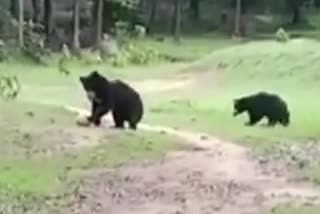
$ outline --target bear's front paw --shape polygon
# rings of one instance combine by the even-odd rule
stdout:
[[[101,124],[101,120],[96,120],[93,122],[96,127],[99,127]]]
[[[255,124],[253,123],[249,121],[250,122],[246,122],[245,125],[246,126],[253,126]]]

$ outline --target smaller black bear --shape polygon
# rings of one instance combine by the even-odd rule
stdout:
[[[258,93],[236,99],[234,101],[234,111],[233,115],[236,116],[244,112],[248,112],[249,120],[245,125],[252,126],[259,122],[263,117],[267,117],[268,121],[268,126],[275,126],[278,122],[284,126],[288,126],[290,122],[290,113],[287,106],[286,102],[281,98],[278,95],[265,92],[260,92]]]
[[[101,118],[111,110],[116,129],[117,128],[124,128],[124,122],[127,121],[131,129],[136,130],[138,122],[142,119],[143,115],[143,104],[140,95],[132,88],[127,84],[119,80],[110,81],[106,78],[101,75],[98,71],[92,71],[89,75],[80,77],[80,81],[86,92],[89,100],[91,101],[92,106],[92,110],[91,114],[88,118],[89,122],[99,126],[101,122]]]

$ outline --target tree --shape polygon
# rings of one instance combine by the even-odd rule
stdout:
[[[21,48],[24,46],[24,36],[23,38],[24,30],[24,6],[23,1],[25,0],[19,0],[19,44]]]
[[[189,2],[190,6],[189,6],[192,13],[192,15],[193,19],[198,20],[199,18],[199,5],[200,1],[199,3],[200,0],[190,0]]]
[[[13,15],[17,20],[19,16],[19,0],[11,0],[10,3],[10,11],[11,15]]]
[[[97,11],[95,20],[96,36],[96,44],[95,44],[97,48],[100,46],[102,35],[103,16],[103,0],[95,0],[95,4],[96,10]]]
[[[174,28],[174,37],[177,42],[181,41],[180,40],[181,32],[181,0],[174,0],[174,17],[173,21],[174,25],[173,24]]]
[[[38,23],[40,22],[41,18],[41,13],[40,0],[32,0],[33,14],[33,22]]]
[[[153,32],[154,24],[157,12],[157,10],[158,0],[152,0],[151,12],[150,14],[148,26],[149,30],[149,33],[152,33]]]
[[[301,23],[302,20],[301,9],[302,4],[307,0],[287,0],[287,6],[292,13],[292,18],[291,23],[293,24],[297,24]]]
[[[242,1],[241,0],[237,0],[236,3],[235,19],[234,31],[234,35],[236,36],[240,36],[240,32],[241,20],[242,13],[241,9],[242,5]]]
[[[53,4],[52,0],[44,0],[44,25],[47,38],[48,40],[52,34],[52,33],[54,29],[54,23],[53,8]]]
[[[75,0],[73,8],[73,32],[72,49],[73,51],[76,55],[80,53],[80,49],[79,32],[79,20],[80,4],[79,0]]]

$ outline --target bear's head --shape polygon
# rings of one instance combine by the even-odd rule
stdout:
[[[233,116],[236,116],[244,112],[245,110],[246,112],[246,104],[245,99],[241,98],[242,99],[234,99],[234,109]]]
[[[287,110],[284,116],[280,119],[280,123],[284,126],[288,126],[290,123],[290,114],[288,110]]]
[[[97,70],[93,71],[87,75],[85,76],[80,76],[80,78],[79,79],[83,87],[87,94],[88,99],[91,101],[98,99],[97,96],[97,92],[98,94],[100,90],[101,92],[102,87],[104,87],[108,82]]]

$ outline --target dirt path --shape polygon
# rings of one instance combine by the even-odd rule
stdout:
[[[179,137],[195,146],[193,151],[172,152],[160,161],[152,163],[136,165],[129,165],[107,170],[84,178],[70,213],[91,214],[101,214],[105,213],[112,214],[168,214],[207,214],[211,213],[222,214],[265,214],[273,206],[286,202],[294,202],[310,204],[320,204],[320,192],[309,184],[295,180],[293,175],[283,166],[279,163],[260,160],[256,157],[246,148],[227,142],[223,142],[216,138],[202,133],[195,133],[177,130],[167,127],[156,126],[141,124],[138,128],[149,131],[161,132]],[[66,106],[67,110],[83,114],[88,113],[81,109]],[[110,123],[110,118],[106,118],[106,123]]]
[[[193,84],[194,81],[193,80],[189,78],[184,78],[186,79],[172,80],[171,81],[165,80],[146,80],[134,83],[132,85],[137,91],[145,93],[163,92],[168,91],[175,90],[186,87],[192,84]]]

